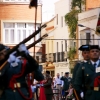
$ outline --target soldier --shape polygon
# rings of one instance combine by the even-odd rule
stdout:
[[[83,65],[79,67],[75,78],[75,82],[74,87],[78,94],[80,94],[83,82],[84,80],[85,90],[85,94],[84,96],[85,100],[100,100],[100,90],[99,92],[100,82],[99,78],[100,76],[100,69],[99,71],[100,67],[100,62],[99,58],[100,54],[100,49],[98,45],[91,45],[89,49],[89,53],[90,59],[88,62],[84,63],[84,67]],[[79,100],[81,100],[80,98]]]
[[[39,66],[38,64],[33,57],[30,56],[27,49],[26,50],[26,46],[23,44],[21,44],[18,49],[19,52],[23,52],[23,55],[24,59],[20,59],[22,60],[16,58],[13,53],[10,55],[8,61],[3,67],[3,69],[1,65],[0,70],[1,74],[0,75],[0,85],[4,86],[4,91],[1,95],[0,100],[33,100],[31,88],[29,83],[28,85],[28,82],[26,82],[26,78],[27,74],[28,74],[34,71],[34,78],[40,81],[44,79],[43,75],[42,74],[39,70]],[[9,50],[5,48],[8,48],[2,44],[0,44],[0,63],[6,56],[6,51]],[[1,79],[3,79],[3,84],[1,80]]]
[[[74,83],[76,75],[78,69],[82,64],[83,66],[85,62],[86,63],[89,59],[89,45],[83,45],[81,46],[80,46],[79,50],[83,52],[82,53],[83,61],[80,61],[77,63],[76,64],[73,71],[72,78],[72,82],[74,88]],[[83,85],[83,89],[81,90],[81,94],[80,94],[82,99],[83,99],[84,91],[84,82]],[[74,92],[75,98],[76,96]]]
[[[81,61],[77,63],[76,64],[74,67],[73,73],[72,76],[72,82],[74,87],[74,82],[76,74],[77,71],[81,64],[82,64],[86,63],[89,59],[89,45],[83,45],[79,47],[81,48],[77,49],[83,52],[82,53],[83,61]]]
[[[69,92],[65,92],[69,89],[69,85],[71,82],[71,78],[69,76],[69,72],[66,72],[64,77],[63,75],[61,78],[61,80],[64,82],[62,90],[64,93],[64,97],[66,97],[68,93]]]

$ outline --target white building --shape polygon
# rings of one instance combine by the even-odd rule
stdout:
[[[85,44],[90,44],[94,45],[92,44],[99,45],[100,47],[100,40],[96,40],[99,39],[100,39],[100,35],[96,34],[97,32],[96,31],[99,15],[100,17],[99,13],[100,15],[100,8],[96,8],[94,9],[80,13],[78,16],[78,25],[82,25],[86,27],[78,27],[78,32],[79,34],[78,35],[79,39],[89,39],[87,40],[79,40],[79,46]],[[79,59],[82,59],[82,57],[79,51]]]
[[[64,75],[65,72],[70,72],[69,67],[69,62],[67,58],[67,60],[63,59],[62,59],[66,50],[67,52],[69,48],[69,41],[64,40],[64,39],[68,39],[69,37],[69,33],[67,25],[65,23],[65,15],[70,12],[71,6],[70,7],[71,3],[71,0],[59,0],[59,1],[55,3],[55,17],[56,15],[55,21],[55,25],[54,25],[56,29],[55,30],[54,35],[54,39],[60,39],[58,40],[54,40],[54,51],[56,54],[56,62],[54,63],[55,65],[55,75],[58,73],[60,73],[60,75]],[[61,39],[63,40],[60,40]]]

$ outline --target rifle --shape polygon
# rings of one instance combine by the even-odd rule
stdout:
[[[73,90],[74,92],[74,94],[76,98],[76,100],[80,100],[77,93],[75,89]]]
[[[34,46],[43,39],[49,35],[47,34],[44,35],[34,42],[28,46],[27,45],[27,49],[29,49]]]
[[[24,44],[30,40],[32,38],[36,36],[34,35],[37,35],[41,30],[41,29],[46,27],[46,24],[43,25],[37,30],[28,37],[23,40],[23,41],[18,44],[10,50],[8,51],[5,58],[0,65],[0,68],[9,57],[9,55],[15,51],[16,51],[20,44]]]
[[[28,46],[27,45],[27,49],[29,49],[34,46],[38,43],[43,39],[49,35],[47,34],[44,35],[34,42]],[[18,56],[22,56],[23,54],[18,52],[16,49],[16,53],[13,55]]]

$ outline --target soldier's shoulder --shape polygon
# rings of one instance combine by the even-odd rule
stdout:
[[[78,61],[77,64],[81,64],[79,65],[86,63],[83,61]]]

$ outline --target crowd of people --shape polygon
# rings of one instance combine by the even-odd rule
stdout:
[[[53,98],[56,98],[53,100],[100,100],[100,59],[99,61],[100,57],[100,49],[99,45],[81,45],[79,49],[82,53],[83,60],[77,62],[75,66],[74,67],[73,73],[72,74],[72,78],[69,77],[69,72],[66,72],[64,76],[60,77],[59,73],[57,73],[57,76],[53,79],[52,88],[53,94]],[[54,95],[55,93],[55,97]],[[48,100],[47,98],[46,100]]]
[[[71,80],[72,80],[69,76],[69,72],[66,72],[64,76],[60,77],[60,75],[58,72],[57,75],[55,78],[51,78],[52,79],[48,81],[47,75],[48,77],[48,74],[50,79],[50,73],[49,71],[46,71],[46,76],[45,80],[41,81],[37,81],[32,87],[33,95],[34,93],[34,98],[37,100],[54,100],[52,99],[57,100],[74,100],[73,89],[73,85],[72,87]],[[38,92],[36,91],[37,89],[38,91]],[[35,79],[34,81],[36,81]]]

